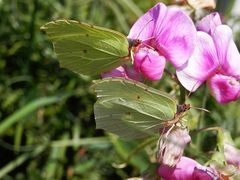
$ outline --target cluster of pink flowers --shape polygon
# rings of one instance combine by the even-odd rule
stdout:
[[[167,180],[214,180],[223,179],[224,175],[217,171],[215,167],[207,167],[200,164],[196,161],[190,158],[183,156],[182,156],[176,165],[173,167],[163,164],[161,164],[157,170],[158,175],[163,178]],[[238,180],[240,173],[240,150],[234,147],[233,145],[225,143],[224,146],[224,153],[225,159],[228,165],[232,165],[235,166],[236,170],[234,174],[230,174],[230,176],[234,175],[234,176],[238,175],[237,178]],[[228,179],[226,175],[226,179]]]
[[[218,13],[212,13],[195,24],[193,22],[189,16],[179,9],[172,7],[168,8],[164,4],[159,3],[138,19],[131,29],[128,38],[132,40],[140,40],[141,44],[133,50],[133,66],[124,65],[107,73],[102,74],[103,77],[123,77],[140,81],[145,78],[149,80],[159,80],[162,76],[167,62],[173,65],[176,70],[176,75],[180,83],[188,90],[192,92],[196,91],[202,84],[206,82],[211,91],[212,96],[220,103],[227,103],[237,100],[240,96],[240,54],[233,40],[232,30],[227,25],[223,25]],[[179,137],[179,133],[184,137],[178,149],[167,141],[160,141],[161,148],[159,152],[160,157],[159,161],[161,165],[158,169],[158,175],[164,178],[173,180],[188,179],[219,179],[219,173],[213,168],[203,166],[194,160],[183,156],[182,155],[185,146],[191,139],[186,129],[178,129],[170,133],[169,137],[175,139]],[[226,146],[225,151],[225,157],[228,163],[233,165],[240,166],[240,160],[232,159],[230,153],[236,153],[239,155],[240,152],[230,146]],[[171,162],[169,166],[169,159]]]
[[[228,103],[237,100],[240,96],[240,67],[240,55],[236,46],[233,40],[231,29],[226,25],[222,24],[220,17],[218,13],[213,13],[205,17],[194,25],[190,17],[178,8],[171,7],[169,8],[160,2],[138,19],[132,27],[128,36],[129,39],[138,39],[142,41],[136,52],[133,52],[133,69],[126,66],[120,67],[110,72],[102,75],[103,77],[114,76],[118,76],[138,80],[145,78],[151,80],[157,80],[161,79],[167,61],[171,63],[175,68],[178,79],[183,86],[188,90],[193,92],[199,88],[203,83],[207,82],[212,94],[219,103]]]
[[[188,65],[182,70],[177,70],[177,75],[179,80],[184,87],[190,91],[194,91],[202,84],[206,81],[210,89],[212,94],[219,103],[227,103],[231,101],[237,100],[240,96],[240,83],[237,81],[240,80],[240,55],[236,46],[233,40],[232,30],[226,25],[222,25],[220,18],[218,13],[212,13],[204,18],[196,24],[197,30],[197,44],[194,51],[192,55],[188,61]]]

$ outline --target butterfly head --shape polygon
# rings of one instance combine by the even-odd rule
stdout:
[[[180,104],[182,105],[177,105],[177,113],[181,113],[186,111],[190,109],[190,104]]]
[[[134,39],[128,38],[129,48],[130,49],[138,47],[142,42],[140,39]]]

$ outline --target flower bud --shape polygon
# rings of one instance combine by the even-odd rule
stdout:
[[[141,73],[145,77],[150,80],[157,80],[161,79],[164,70],[165,64],[166,62],[164,57],[159,55],[158,52],[148,48],[140,48],[138,52],[134,54],[134,66],[135,70]]]
[[[159,147],[158,158],[159,163],[172,167],[176,165],[179,161],[182,156],[184,150],[186,145],[191,141],[191,137],[190,137],[187,129],[185,128],[176,127],[173,129],[170,128],[170,129],[160,137],[159,143]]]

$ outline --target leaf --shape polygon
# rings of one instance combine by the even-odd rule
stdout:
[[[31,152],[25,153],[19,156],[18,157],[7,164],[0,169],[0,177],[1,179],[15,169],[24,163],[28,160],[32,158],[36,158],[34,157],[38,156],[46,149],[47,145],[43,144],[43,145],[37,147]]]
[[[39,108],[43,106],[49,105],[55,103],[56,103],[72,95],[72,93],[67,93],[57,96],[42,97],[32,101],[27,104],[18,110],[16,111],[5,119],[1,121],[0,126],[0,135],[4,134],[4,132],[14,124],[22,120],[27,116],[32,113]]]
[[[160,129],[165,121],[173,119],[176,112],[176,103],[174,99],[165,93],[149,87],[141,83],[124,79],[118,78],[106,78],[106,79],[94,81],[93,87],[96,93],[98,99],[94,106],[94,111],[96,122],[96,128],[103,129],[116,134],[123,138],[133,139],[138,138],[142,138],[155,133]]]
[[[118,32],[108,29],[99,27],[76,21],[70,20],[58,20],[47,23],[40,28],[45,31],[53,43],[55,51],[58,57],[61,66],[77,73],[87,75],[95,75],[112,70],[113,69],[120,66],[126,62],[125,58],[129,56],[129,46],[128,42],[127,37]]]

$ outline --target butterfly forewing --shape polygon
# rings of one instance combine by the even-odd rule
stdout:
[[[80,74],[91,75],[95,75],[104,72],[108,71],[121,65],[125,63],[124,57],[127,57],[129,53],[128,46],[128,41],[126,37],[120,33],[112,30],[107,29],[89,25],[85,23],[81,23],[77,21],[67,20],[58,20],[47,24],[40,28],[45,31],[53,43],[55,51],[58,57],[61,66]]]
[[[126,134],[142,134],[142,136],[136,135],[139,138],[146,135],[155,133],[162,126],[163,122],[169,120],[173,119],[176,112],[176,103],[169,95],[165,93],[149,87],[141,83],[124,79],[116,78],[109,78],[111,79],[106,79],[95,81],[93,87],[97,94],[98,100],[95,105],[94,110],[97,128],[104,129],[119,135],[120,137],[137,138],[132,135],[127,135],[124,133],[118,133],[123,131],[125,126],[126,130],[127,131],[133,131]],[[112,124],[111,128],[108,124]],[[118,129],[123,129],[121,131]]]

